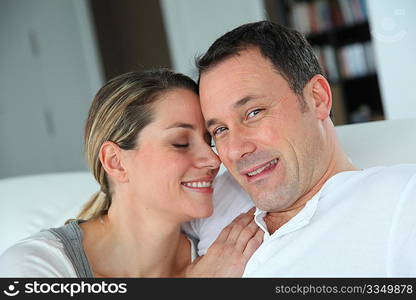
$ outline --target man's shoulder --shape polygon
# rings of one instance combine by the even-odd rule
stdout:
[[[374,181],[383,180],[388,180],[398,183],[403,182],[407,182],[416,175],[416,164],[397,164],[399,165],[383,166],[369,168],[364,170],[364,178],[367,178],[369,180],[376,180]]]
[[[234,178],[228,171],[224,171],[220,176],[218,176],[214,182],[214,192],[213,196],[214,206],[216,208],[223,205],[232,206],[239,203],[248,203],[253,204],[249,196],[246,191],[242,188]]]
[[[334,199],[345,198],[349,198],[351,205],[357,201],[356,205],[362,205],[366,204],[369,208],[376,206],[380,208],[382,207],[386,210],[394,210],[401,200],[403,196],[416,195],[416,164],[403,164],[401,165],[381,166],[364,169],[362,170],[342,173],[333,181],[327,187]]]
[[[328,186],[332,187],[336,187],[338,188],[342,186],[348,188],[356,194],[359,193],[381,193],[384,191],[387,193],[393,193],[397,195],[410,184],[416,184],[416,164],[399,164],[401,165],[381,166],[368,168],[356,171],[341,173],[333,183]]]
[[[225,188],[230,187],[234,189],[241,189],[241,188],[235,180],[233,176],[226,170],[219,175],[215,178],[214,183],[214,188],[217,189],[221,189]]]

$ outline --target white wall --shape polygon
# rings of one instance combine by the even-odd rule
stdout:
[[[385,115],[387,119],[416,118],[416,75],[415,71],[416,65],[416,1],[412,0],[367,0],[370,25],[376,58],[377,70],[381,87],[381,93]]]
[[[194,78],[197,76],[194,64],[194,60],[197,55],[203,54],[214,41],[223,34],[237,26],[245,23],[257,21],[265,19],[266,14],[263,1],[259,0],[171,0],[161,0],[161,6],[168,38],[171,56],[175,70],[186,74]]]
[[[28,174],[80,170],[86,169],[82,145],[83,128],[88,109],[93,96],[103,82],[87,5],[85,0],[36,0],[1,0],[0,15],[0,178]]]

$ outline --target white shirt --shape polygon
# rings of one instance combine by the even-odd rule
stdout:
[[[20,241],[9,248],[0,256],[0,277],[77,277],[74,267],[68,256],[66,254],[62,242],[49,231],[42,231]]]
[[[358,171],[350,171],[339,173],[328,180],[322,188],[305,206],[298,214],[271,235],[268,231],[263,220],[265,213],[257,208],[255,214],[256,223],[265,231],[264,241],[247,263],[243,277],[416,277],[416,165],[399,165],[390,167],[379,167]],[[228,173],[218,178],[219,193],[214,193],[214,215],[209,218],[191,222],[187,229],[192,234],[199,235],[201,248],[198,254],[203,254],[227,222],[252,205],[236,182],[232,180]],[[220,192],[224,190],[228,190],[223,198]]]

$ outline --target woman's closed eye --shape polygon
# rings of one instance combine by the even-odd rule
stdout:
[[[172,146],[174,146],[176,148],[185,148],[189,146],[189,143],[184,144],[180,144],[179,143],[175,144],[172,144]]]

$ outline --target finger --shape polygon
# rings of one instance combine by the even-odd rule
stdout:
[[[237,241],[240,235],[249,223],[253,220],[254,216],[252,213],[247,212],[237,219],[230,224],[231,226],[231,230],[228,237],[226,241],[227,244],[235,244]]]
[[[252,207],[252,208],[245,212],[241,213],[236,217],[233,219],[229,225],[231,225],[231,226],[236,223],[240,220],[246,216],[250,216],[254,215],[255,209],[255,207]]]
[[[246,210],[246,214],[254,214],[254,213],[256,209],[256,207],[254,206],[251,208],[247,211]]]
[[[259,228],[255,221],[254,222],[254,218],[241,232],[235,244],[235,251],[237,251],[240,253],[242,253],[246,247],[248,242],[250,241],[257,232]]]
[[[241,213],[241,214],[234,218],[234,219],[230,224],[223,228],[223,229],[215,241],[215,243],[224,243],[227,239],[231,231],[231,230],[235,223],[239,221],[244,215],[244,213]]]
[[[192,265],[193,263],[194,265],[198,263],[200,260],[204,258],[204,255],[202,255],[197,257],[192,261]]]
[[[225,227],[218,236],[214,243],[224,243],[227,239],[231,230],[231,226],[229,225]]]
[[[215,241],[215,243],[224,243],[228,238],[230,233],[233,226],[240,221],[240,219],[247,215],[251,215],[254,214],[255,210],[255,207],[253,207],[244,213],[242,213],[233,219],[233,221],[223,229]],[[234,241],[235,239],[235,237],[234,237],[230,240]]]
[[[255,235],[249,241],[243,253],[244,256],[248,259],[253,255],[255,251],[259,248],[263,241],[264,235],[264,231],[260,228],[259,227]]]

